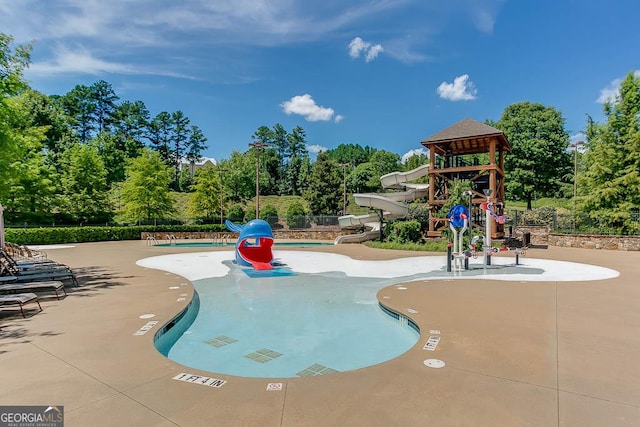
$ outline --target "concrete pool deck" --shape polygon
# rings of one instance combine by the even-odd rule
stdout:
[[[27,320],[0,310],[0,405],[64,405],[66,426],[228,426],[410,425],[513,426],[639,426],[640,418],[640,253],[558,248],[529,250],[525,258],[554,259],[597,265],[620,271],[620,276],[605,280],[574,282],[535,282],[460,279],[436,279],[383,288],[378,295],[381,301],[400,312],[411,306],[417,313],[409,314],[423,331],[417,345],[396,359],[363,369],[316,377],[276,379],[243,378],[195,370],[166,359],[152,346],[155,332],[185,307],[194,292],[189,282],[181,276],[136,266],[137,259],[180,252],[206,252],[213,248],[149,248],[144,241],[85,243],[48,251],[49,258],[71,265],[77,273],[82,286],[69,289],[69,296],[64,300],[46,299],[41,313],[30,310]],[[370,249],[359,244],[299,249],[344,254],[357,259],[379,260],[426,255],[422,253]],[[228,381],[218,388],[172,379],[182,372]],[[440,330],[440,340],[435,352],[422,349],[432,330]],[[422,362],[434,358],[446,362],[443,369],[429,368]],[[151,320],[160,322],[143,335],[133,335]],[[267,390],[269,383],[282,384],[282,390]],[[154,318],[142,319],[140,315],[154,313]]]

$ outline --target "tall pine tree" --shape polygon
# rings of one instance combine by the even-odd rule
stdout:
[[[634,216],[640,214],[640,76],[630,72],[621,83],[619,91],[614,100],[605,103],[604,110],[607,122],[599,125],[589,118],[587,129],[587,151],[583,157],[583,166],[578,182],[580,206],[594,219],[618,232],[640,231],[640,224]]]

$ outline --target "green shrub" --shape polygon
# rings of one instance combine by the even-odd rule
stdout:
[[[415,220],[419,222],[421,226],[422,231],[425,232],[428,230],[430,221],[430,214],[428,206],[426,204],[417,202],[413,202],[408,204],[408,209],[407,220]]]
[[[401,243],[419,243],[422,239],[421,223],[416,220],[411,220],[409,221],[397,221],[393,223],[388,238],[391,241]]]
[[[260,218],[268,222],[272,227],[279,222],[278,211],[272,204],[268,204],[260,210]]]
[[[226,231],[225,226],[220,224],[209,224],[207,225],[193,225],[185,226],[179,225],[157,226],[145,226],[79,227],[41,228],[7,228],[5,234],[6,241],[18,244],[54,244],[130,240],[140,240],[142,232],[158,233],[167,232],[212,231],[210,232]]]
[[[286,219],[287,223],[290,228],[303,228],[309,226],[309,222],[307,218],[307,212],[303,205],[298,202],[294,202],[288,207],[286,215]]]
[[[227,217],[230,221],[235,222],[239,222],[243,221],[245,216],[245,212],[242,205],[237,204],[232,206],[227,210]]]

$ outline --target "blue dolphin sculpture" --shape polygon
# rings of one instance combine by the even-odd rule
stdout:
[[[243,225],[238,225],[228,220],[224,221],[226,226],[231,232],[240,233],[235,247],[236,263],[245,266],[251,266],[258,270],[265,270],[274,268],[271,264],[273,259],[272,248],[274,240],[272,229],[268,222],[258,219],[254,219]]]

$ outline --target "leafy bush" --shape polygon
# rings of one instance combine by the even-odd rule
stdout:
[[[419,222],[421,226],[422,232],[427,231],[429,227],[430,217],[428,205],[422,203],[414,202],[408,204],[408,211],[407,220],[415,220]]]
[[[227,210],[227,217],[230,221],[235,222],[239,222],[243,221],[245,216],[245,212],[242,206],[242,205],[237,204],[232,206]]]
[[[10,228],[6,229],[5,234],[6,241],[12,242],[18,244],[52,244],[106,241],[137,240],[141,240],[141,233],[146,232],[154,233],[161,232],[170,232],[209,231],[214,232],[226,230],[225,226],[220,224],[211,224],[209,225],[173,226],[153,226],[97,227],[33,228]]]
[[[403,243],[416,243],[422,241],[422,234],[420,222],[416,220],[411,220],[409,221],[397,221],[393,223],[391,230],[388,236],[388,239],[394,242]]]
[[[268,204],[260,210],[260,218],[268,222],[272,227],[279,222],[278,211],[272,204]]]
[[[286,219],[287,223],[290,228],[303,228],[308,226],[308,221],[306,216],[307,212],[303,205],[298,202],[294,202],[288,207],[286,215]]]

